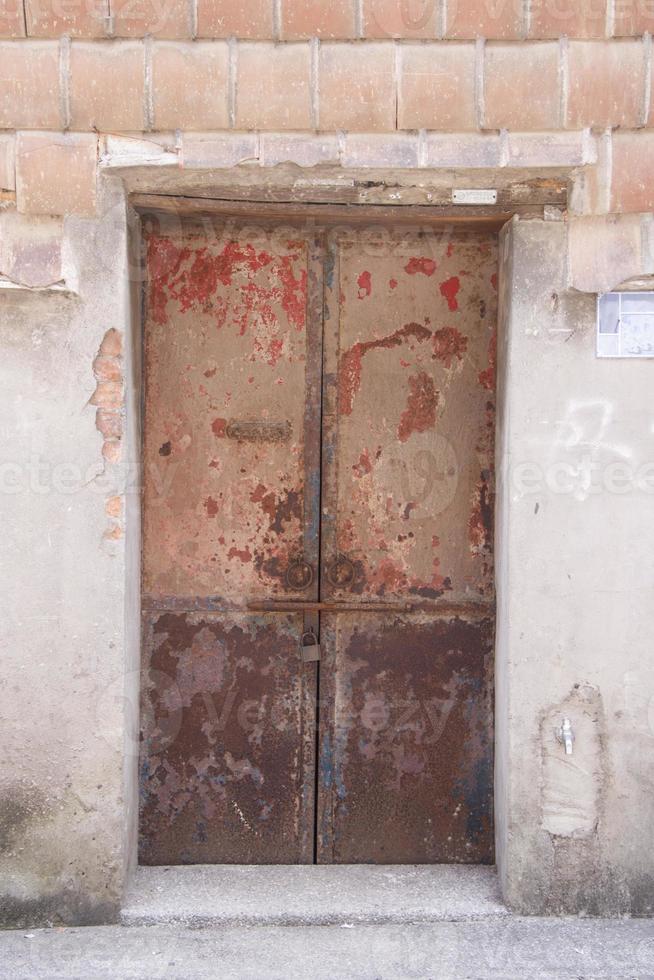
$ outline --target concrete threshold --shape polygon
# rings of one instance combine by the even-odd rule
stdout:
[[[277,866],[199,865],[176,867],[138,867],[128,890],[121,916],[121,924],[129,926],[173,924],[195,927],[222,925],[371,925],[466,921],[509,916],[501,900],[495,869],[481,866],[401,866],[341,865],[319,866]]]

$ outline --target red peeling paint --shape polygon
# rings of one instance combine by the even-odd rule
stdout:
[[[357,279],[357,284],[359,288],[358,297],[360,300],[370,296],[372,290],[371,275],[369,271],[363,271]]]
[[[446,253],[447,257],[451,257],[454,251],[454,243],[450,242],[447,247]]]
[[[213,518],[217,515],[219,508],[217,501],[213,497],[208,497],[204,502],[204,504],[208,517]]]
[[[227,420],[224,418],[215,418],[212,423],[211,427],[214,434],[218,437],[224,437],[226,433]]]
[[[360,478],[365,475],[370,473],[372,470],[372,462],[370,459],[369,453],[366,448],[360,455],[358,463],[352,467],[356,476]]]
[[[447,368],[451,367],[453,357],[461,362],[468,346],[468,338],[455,328],[451,327],[445,327],[434,332],[432,339],[434,351],[434,357],[441,361]]]
[[[401,442],[406,442],[410,435],[415,432],[423,432],[433,427],[436,421],[436,410],[439,398],[439,394],[435,387],[433,379],[425,372],[421,372],[409,378],[410,393],[407,402],[407,406],[401,417],[398,429],[398,437]]]
[[[440,284],[440,290],[441,293],[447,301],[449,310],[452,312],[458,310],[458,306],[457,295],[460,289],[460,281],[458,277],[454,276]]]
[[[412,338],[421,342],[431,337],[431,331],[426,327],[417,323],[409,323],[388,336],[377,340],[356,343],[341,356],[339,375],[339,412],[346,415],[350,415],[352,411],[354,398],[360,387],[362,364],[363,357],[369,350],[381,348],[388,349],[398,346]]]
[[[280,338],[273,338],[270,342],[268,349],[268,364],[271,366],[275,366],[281,357],[283,348],[283,340]]]
[[[424,257],[412,257],[405,267],[405,271],[410,275],[415,275],[419,273],[423,274],[429,277],[433,276],[438,264],[434,260]]]
[[[392,290],[396,289],[398,285],[398,281],[394,278],[391,278],[389,282],[389,286],[391,290]]]
[[[207,370],[203,373],[206,378],[210,378],[214,377],[217,371],[216,367]]]
[[[493,273],[491,276],[491,284],[495,290],[497,290],[498,284],[498,277],[497,273]]]
[[[249,549],[240,550],[235,547],[231,547],[227,555],[228,559],[237,558],[244,563],[252,561],[252,555]]]

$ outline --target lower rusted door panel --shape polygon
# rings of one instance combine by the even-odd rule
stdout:
[[[300,652],[302,617],[293,614],[268,616],[263,620],[240,614],[163,612],[150,615],[146,635],[147,648],[153,652],[144,670],[141,783],[141,862],[145,864],[180,863],[293,863],[312,856],[313,826],[313,689],[304,683]]]
[[[324,702],[328,717],[323,733],[319,763],[323,805],[318,828],[319,858],[324,863],[488,863],[493,861],[492,830],[492,677],[493,621],[435,620],[431,617],[340,614],[329,631],[323,627],[324,669],[328,675]]]

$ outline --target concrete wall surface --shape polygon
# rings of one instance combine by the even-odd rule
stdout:
[[[651,522],[654,487],[654,415],[645,393],[651,388],[651,361],[595,359],[595,296],[568,291],[567,227],[514,220],[503,232],[505,284],[500,360],[502,403],[498,457],[501,479],[498,507],[498,575],[497,698],[499,863],[507,901],[522,912],[652,913],[654,909],[654,861],[642,834],[654,821],[654,794],[649,760],[654,746],[654,620],[651,614],[651,588],[654,575]],[[564,755],[553,733],[565,716],[571,720],[575,738],[572,757]]]

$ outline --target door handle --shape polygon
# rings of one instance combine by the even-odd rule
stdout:
[[[327,580],[333,587],[343,589],[353,586],[356,576],[356,569],[354,564],[346,555],[338,554],[327,567],[326,574]]]
[[[310,587],[314,580],[314,570],[312,566],[302,558],[298,558],[290,563],[287,568],[285,575],[285,581],[286,587],[290,590],[304,591]]]

